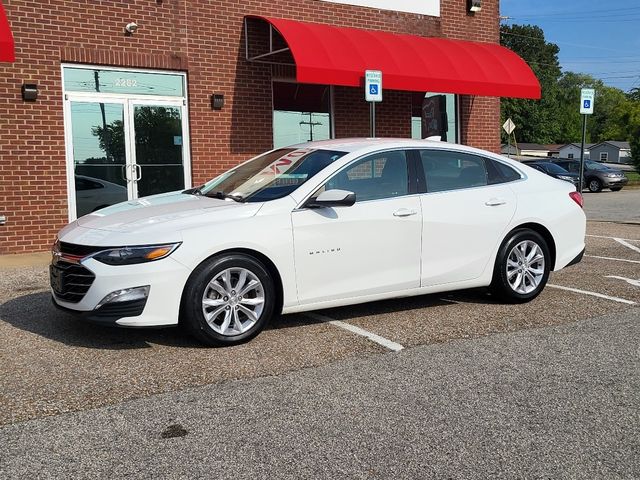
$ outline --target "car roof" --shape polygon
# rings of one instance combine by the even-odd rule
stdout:
[[[464,145],[435,140],[421,139],[393,138],[346,138],[344,139],[336,139],[307,142],[294,145],[285,148],[316,149],[337,150],[349,153],[359,152],[364,153],[373,152],[393,148],[423,148],[449,150],[453,150],[473,154],[488,156],[499,159],[511,164],[515,164],[520,163],[509,159],[506,157],[496,153],[471,147]]]

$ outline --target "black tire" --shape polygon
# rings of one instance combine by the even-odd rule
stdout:
[[[602,183],[599,179],[595,178],[591,178],[587,180],[587,185],[590,192],[596,193],[601,191],[602,189]]]
[[[616,192],[622,190],[623,187],[611,187],[610,189],[611,191]]]
[[[547,244],[543,237],[535,231],[528,229],[518,229],[511,233],[503,242],[498,252],[494,268],[493,279],[490,288],[491,292],[499,298],[509,303],[522,303],[530,301],[539,295],[547,283],[551,266],[550,264],[551,258],[550,252]],[[533,291],[526,293],[517,292],[510,284],[507,277],[507,264],[508,256],[514,247],[524,241],[528,241],[533,242],[539,246],[542,252],[544,260],[544,267],[542,276],[538,285]]]
[[[181,312],[181,322],[190,334],[203,343],[210,346],[226,346],[240,344],[253,338],[264,328],[273,315],[276,298],[274,281],[268,271],[262,263],[253,257],[242,254],[227,254],[210,258],[197,267],[188,280],[182,297]],[[261,314],[251,328],[241,334],[224,335],[214,330],[205,317],[203,310],[203,297],[209,283],[219,274],[230,268],[241,268],[250,271],[261,282],[264,295],[264,302]]]

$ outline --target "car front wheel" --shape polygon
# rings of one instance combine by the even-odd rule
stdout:
[[[199,266],[190,277],[184,292],[182,304],[182,321],[191,334],[207,345],[216,346],[232,345],[244,342],[256,336],[265,326],[272,316],[275,303],[275,286],[270,274],[261,262],[250,256],[239,254],[230,254],[211,258]]]
[[[588,188],[590,192],[596,193],[601,191],[602,189],[602,183],[597,179],[590,179],[588,182]]]
[[[493,293],[504,300],[514,303],[523,303],[531,300],[540,294],[547,282],[550,270],[550,255],[548,245],[542,236],[533,230],[521,229],[514,232],[504,241],[500,248],[496,260],[491,288]]]

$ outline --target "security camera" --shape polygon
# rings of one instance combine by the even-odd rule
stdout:
[[[137,31],[138,27],[138,25],[134,22],[130,22],[132,23],[128,23],[125,27],[125,32],[129,34],[132,34]]]

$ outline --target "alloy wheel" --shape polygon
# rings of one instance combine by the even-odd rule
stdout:
[[[513,247],[509,253],[506,264],[506,269],[507,279],[510,286],[515,292],[522,294],[529,294],[538,288],[544,276],[545,268],[545,260],[543,251],[537,243],[531,240],[524,240]]]
[[[254,273],[244,268],[228,268],[218,273],[206,286],[202,299],[202,311],[209,326],[220,335],[231,336],[239,335],[248,331],[255,325],[263,312],[265,301],[265,294],[263,284]]]

